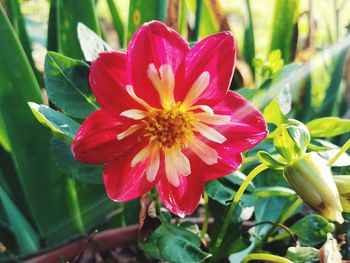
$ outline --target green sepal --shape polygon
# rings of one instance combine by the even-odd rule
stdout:
[[[268,153],[269,152],[263,151],[259,151],[257,154],[257,156],[259,160],[270,168],[276,170],[283,170],[285,166],[288,163],[282,162],[277,160]]]

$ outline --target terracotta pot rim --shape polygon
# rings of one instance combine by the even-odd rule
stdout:
[[[21,259],[26,263],[33,263],[60,262],[61,258],[68,259],[72,259],[77,256],[80,252],[88,247],[93,246],[95,251],[100,252],[104,252],[114,247],[118,247],[125,246],[137,241],[137,236],[139,225],[131,225],[129,226],[106,230],[100,231],[102,232],[97,232],[91,236],[81,236],[45,250],[41,250],[35,254],[27,255]]]

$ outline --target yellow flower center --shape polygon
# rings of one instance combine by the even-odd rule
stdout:
[[[193,133],[195,129],[192,124],[195,120],[194,114],[190,111],[186,111],[182,108],[180,103],[175,103],[171,105],[162,109],[152,109],[146,118],[141,121],[145,124],[145,132],[142,137],[148,138],[150,142],[158,144],[159,147],[163,149],[175,147],[184,147],[195,138]]]

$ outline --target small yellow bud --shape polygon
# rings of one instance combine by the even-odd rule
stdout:
[[[336,184],[339,194],[342,207],[345,213],[346,212],[350,212],[350,176],[344,175],[339,175],[337,176],[333,176],[333,178]]]
[[[317,211],[323,216],[328,219],[340,223],[344,222],[341,212],[342,212],[342,208],[337,188],[332,176],[330,168],[326,165],[325,161],[314,152],[307,153],[291,161],[285,168],[284,175],[291,187],[303,200],[307,204]]]

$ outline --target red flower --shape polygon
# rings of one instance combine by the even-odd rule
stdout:
[[[90,82],[93,92],[102,108],[89,116],[79,129],[73,142],[72,147],[76,159],[86,163],[104,163],[104,183],[109,197],[116,201],[127,201],[141,196],[156,185],[163,203],[171,212],[180,216],[192,213],[197,207],[206,181],[224,176],[236,170],[242,162],[241,153],[262,141],[267,135],[266,124],[261,114],[248,102],[238,94],[228,90],[233,73],[236,53],[236,46],[231,32],[223,32],[207,37],[190,49],[188,45],[178,33],[159,22],[150,22],[142,26],[135,34],[130,43],[127,53],[115,52],[102,53],[91,65]]]

